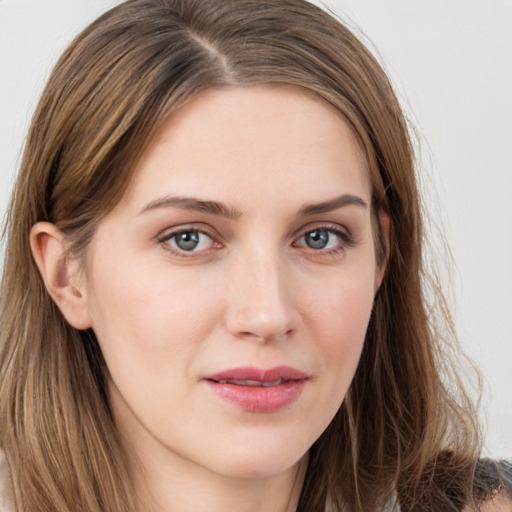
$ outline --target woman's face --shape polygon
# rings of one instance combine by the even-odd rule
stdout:
[[[263,477],[283,472],[298,462],[331,421],[344,398],[358,364],[375,293],[382,272],[376,265],[370,209],[370,189],[365,161],[348,126],[328,105],[310,95],[293,89],[264,87],[209,91],[194,99],[173,116],[147,150],[123,199],[101,222],[88,252],[84,294],[91,326],[96,334],[109,370],[109,395],[117,424],[142,460],[168,462],[230,476]]]

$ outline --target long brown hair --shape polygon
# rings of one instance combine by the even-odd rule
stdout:
[[[378,511],[398,499],[402,510],[456,510],[470,494],[471,474],[480,443],[475,411],[450,363],[450,352],[458,350],[452,324],[437,282],[427,275],[423,262],[423,224],[411,143],[403,113],[385,74],[373,56],[341,22],[304,0],[129,0],[100,17],[79,35],[61,57],[51,75],[34,115],[7,220],[7,244],[0,303],[0,447],[5,451],[11,468],[17,510],[114,512],[135,508],[122,448],[110,412],[104,384],[105,365],[93,332],[70,328],[48,294],[30,254],[29,231],[38,220],[55,223],[67,237],[72,255],[80,255],[92,238],[98,222],[121,198],[140,156],[160,127],[177,109],[201,91],[212,88],[273,84],[305,88],[335,107],[353,129],[368,159],[374,217],[385,211],[391,221],[389,246],[385,248],[378,220],[374,224],[378,260],[388,259],[385,278],[377,295],[359,367],[349,391],[336,417],[310,450],[310,460],[299,506],[300,511],[346,510],[356,512]]]

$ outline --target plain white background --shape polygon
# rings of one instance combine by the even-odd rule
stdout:
[[[360,35],[364,36],[390,75],[409,118],[416,127],[421,146],[418,151],[421,174],[430,215],[450,244],[455,264],[451,282],[445,281],[462,344],[482,369],[485,381],[482,421],[486,427],[486,451],[494,456],[512,458],[512,29],[512,0],[328,0],[323,5],[337,13]],[[50,69],[66,45],[79,30],[116,2],[107,0],[0,0],[0,215],[4,213],[20,156],[29,120]],[[434,229],[428,236],[436,237]]]

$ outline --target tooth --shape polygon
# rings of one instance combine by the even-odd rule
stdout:
[[[261,384],[265,387],[271,387],[280,385],[283,382],[282,379],[278,379],[274,381],[270,381],[264,382]]]
[[[220,384],[230,384],[242,386],[255,387],[273,387],[277,386],[281,384],[286,381],[283,379],[277,379],[273,381],[263,381],[251,380],[247,380],[225,379],[227,380],[222,380],[216,381]]]

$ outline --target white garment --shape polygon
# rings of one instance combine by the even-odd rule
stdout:
[[[13,512],[14,508],[12,497],[11,488],[10,473],[8,464],[4,453],[0,451],[0,512]]]

